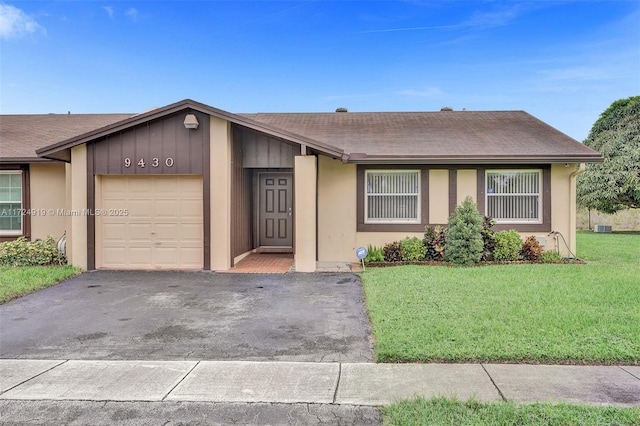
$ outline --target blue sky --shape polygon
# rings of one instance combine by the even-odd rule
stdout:
[[[189,98],[232,112],[329,112],[342,105],[352,111],[433,111],[445,106],[470,110],[525,110],[582,142],[596,119],[614,100],[640,94],[640,2],[635,0],[605,1],[232,1],[74,1],[0,1],[0,112],[4,114],[25,113],[80,113],[137,112]]]

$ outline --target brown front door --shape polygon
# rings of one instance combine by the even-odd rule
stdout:
[[[262,173],[260,176],[260,198],[259,221],[259,245],[262,247],[274,247],[291,248],[293,244],[292,232],[293,228],[292,203],[292,183],[293,175],[290,173]]]

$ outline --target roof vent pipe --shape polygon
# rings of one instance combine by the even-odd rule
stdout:
[[[345,107],[339,107],[334,111],[337,113],[347,113],[348,111],[349,110]]]
[[[453,111],[453,108],[448,106],[443,106],[445,107],[442,107],[440,111]]]

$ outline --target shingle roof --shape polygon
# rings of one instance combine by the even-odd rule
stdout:
[[[600,154],[534,117],[523,111],[470,111],[400,112],[276,113],[233,114],[189,100],[186,100],[141,114],[0,115],[0,161],[38,160],[35,150],[49,154],[89,140],[103,133],[108,133],[183,108],[193,108],[280,138],[306,144],[320,152],[352,162],[439,163],[465,163],[564,162],[603,161]]]
[[[533,159],[558,161],[563,158],[599,159],[600,155],[588,147],[523,111],[441,111],[437,112],[329,113],[263,113],[242,115],[253,120],[290,131],[318,141],[340,147],[350,154],[351,160],[406,159],[428,158],[435,160],[461,159],[482,161],[486,159],[519,158],[529,161]]]
[[[134,114],[43,114],[41,115],[0,115],[0,161],[14,160],[26,160],[30,161],[43,160],[36,155],[35,150],[54,143],[116,122],[132,116]]]

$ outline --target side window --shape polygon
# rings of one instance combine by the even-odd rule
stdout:
[[[510,224],[529,223],[542,223],[542,170],[486,170],[486,215],[492,217],[498,223]]]
[[[420,201],[420,170],[366,170],[365,175],[365,207],[365,223],[420,223]]]
[[[0,171],[0,235],[21,235],[23,230],[22,215],[22,171]]]

